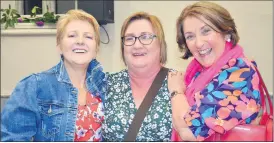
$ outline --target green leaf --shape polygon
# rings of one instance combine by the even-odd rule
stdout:
[[[17,18],[21,17],[21,15],[17,13],[15,17]]]
[[[18,23],[18,19],[13,19],[13,23],[16,24],[14,23]]]
[[[36,15],[33,13],[30,14],[31,18],[32,17]]]
[[[32,9],[31,13],[36,13],[37,6],[34,6]]]
[[[0,21],[1,24],[4,24],[5,22],[5,18],[2,18]]]
[[[6,13],[9,14],[10,10],[11,9],[5,9]]]
[[[11,21],[11,26],[14,27],[15,27],[15,22],[13,21]]]
[[[1,20],[1,24],[4,24],[6,21],[6,17],[3,17]]]
[[[9,20],[9,26],[12,27],[13,26],[12,22],[13,24],[12,20]]]
[[[9,28],[8,27],[8,23],[5,24],[5,29]]]
[[[13,14],[17,14],[18,13],[17,10],[14,9],[13,8],[11,13]]]

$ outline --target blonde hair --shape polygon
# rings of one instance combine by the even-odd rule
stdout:
[[[186,42],[186,40],[184,36],[183,24],[184,20],[188,17],[194,17],[200,19],[217,32],[221,33],[224,35],[230,35],[231,41],[234,47],[238,42],[239,41],[239,37],[234,20],[226,9],[219,5],[215,3],[211,2],[201,1],[202,2],[197,2],[192,5],[187,6],[182,12],[177,20],[176,29],[177,27],[177,43],[180,50],[181,51],[185,51],[183,56],[182,57],[183,59],[187,59],[192,56],[192,54],[188,48]],[[214,27],[213,27],[208,23],[202,19],[205,19],[212,23]]]
[[[122,37],[124,36],[127,29],[130,23],[131,23],[136,20],[140,20],[144,19],[149,21],[152,25],[153,29],[156,33],[156,35],[160,43],[160,63],[165,64],[167,60],[167,47],[165,39],[165,37],[162,25],[160,21],[156,16],[149,14],[145,12],[137,12],[128,17],[124,22],[121,31],[121,42],[120,40],[122,54],[122,58],[125,65],[126,65],[124,54],[124,46],[122,41]]]
[[[80,20],[89,22],[93,27],[94,29],[95,35],[95,39],[97,47],[97,50],[100,44],[100,27],[96,19],[91,15],[82,10],[76,10],[72,9],[74,10],[69,10],[66,14],[58,19],[57,26],[57,45],[59,45],[64,35],[64,32],[66,27],[68,23],[74,20]]]

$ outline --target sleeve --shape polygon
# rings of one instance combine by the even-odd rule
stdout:
[[[1,113],[1,141],[31,141],[32,137],[36,134],[37,130],[37,121],[41,120],[40,119],[40,116],[38,110],[38,106],[36,98],[37,81],[35,75],[30,75],[32,76],[27,77],[19,82],[16,86],[10,97],[6,103]]]
[[[224,69],[216,76],[211,81],[203,90],[195,95],[195,104],[191,107],[189,112],[185,116],[185,120],[188,126],[192,132],[198,140],[203,140],[216,132],[220,133],[222,134],[231,129],[242,122],[249,123],[257,117],[260,107],[260,98],[258,86],[259,84],[259,80],[255,70],[241,60],[237,60],[238,64],[239,65],[230,67]]]

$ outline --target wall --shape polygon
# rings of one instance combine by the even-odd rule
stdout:
[[[168,58],[167,67],[171,67],[180,70],[184,70],[189,62],[179,58],[181,55],[177,47],[175,38],[176,34],[175,25],[176,19],[186,5],[194,3],[194,1],[119,1],[114,1],[115,13],[115,23],[106,25],[106,28],[110,37],[110,43],[106,45],[102,44],[98,58],[98,59],[103,64],[105,71],[116,72],[124,68],[124,66],[120,57],[120,29],[125,18],[134,12],[141,11],[149,12],[159,17],[162,22],[165,32],[168,49]],[[273,24],[272,1],[215,1],[228,9],[235,20],[240,37],[240,43],[243,47],[247,56],[256,60],[262,75],[268,87],[269,91],[273,91],[273,36],[272,32],[273,30]],[[40,36],[35,35],[9,36],[1,33],[1,95],[9,95],[19,80],[31,73],[38,72],[49,68],[57,63],[59,59],[55,47],[55,34],[52,34]],[[7,7],[9,3],[14,4],[14,1],[1,1],[1,8]],[[105,34],[102,29],[102,40],[106,41]]]

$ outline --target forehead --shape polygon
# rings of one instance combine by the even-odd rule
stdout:
[[[154,33],[153,28],[151,22],[145,19],[140,19],[142,20],[135,20],[130,23],[127,28],[125,32],[125,35],[130,34],[138,35],[142,33],[143,32],[145,32]]]
[[[196,18],[198,17],[190,16],[188,18],[187,16],[183,22],[183,26],[184,32],[192,32],[203,27],[203,26],[207,25],[215,30],[217,30],[216,26],[215,26],[208,20],[202,17]]]
[[[74,20],[70,21],[66,26],[65,28],[66,30],[64,31],[68,32],[73,31],[78,31],[89,32],[94,33],[94,28],[91,23],[87,22],[89,21],[79,20]]]

